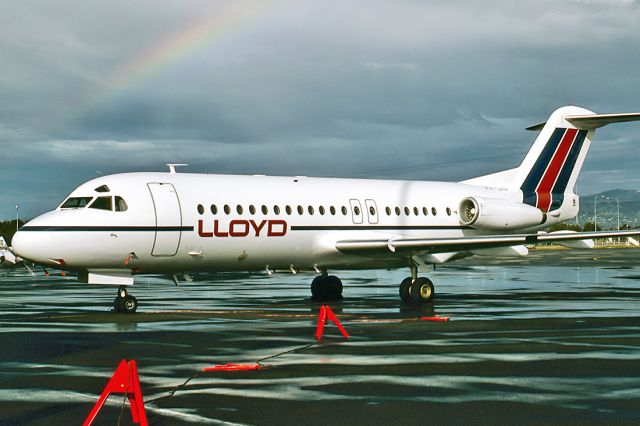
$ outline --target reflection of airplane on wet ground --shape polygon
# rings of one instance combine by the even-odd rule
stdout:
[[[588,247],[590,238],[637,235],[638,231],[545,234],[538,231],[577,216],[580,200],[573,190],[596,128],[612,123],[640,120],[640,113],[598,115],[579,107],[564,107],[555,111],[546,122],[528,129],[541,131],[520,167],[457,183],[321,178],[213,175],[177,173],[172,165],[169,173],[132,173],[100,177],[78,187],[56,210],[38,217],[22,227],[13,240],[17,254],[49,267],[77,271],[81,282],[120,286],[115,305],[117,311],[134,312],[138,301],[126,291],[136,273],[173,273],[175,283],[179,271],[189,280],[188,271],[277,270],[315,270],[318,274],[310,288],[315,299],[340,299],[343,285],[338,277],[327,274],[329,269],[366,269],[408,267],[412,274],[400,283],[400,295],[404,303],[419,304],[431,301],[435,293],[431,280],[417,275],[430,266],[470,255],[519,256],[527,253],[526,245],[553,241],[569,246]]]

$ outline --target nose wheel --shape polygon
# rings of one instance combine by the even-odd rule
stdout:
[[[138,306],[138,302],[136,298],[128,293],[125,287],[119,287],[117,295],[114,300],[113,305],[114,312],[119,313],[135,313]]]

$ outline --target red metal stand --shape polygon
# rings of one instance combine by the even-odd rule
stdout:
[[[133,423],[139,424],[142,426],[147,426],[148,423],[144,406],[136,364],[134,360],[127,361],[123,359],[120,363],[105,387],[100,397],[84,422],[82,426],[87,426],[91,425],[110,394],[126,394],[129,401],[132,418]]]
[[[327,318],[334,322],[340,331],[343,336],[348,339],[349,335],[344,328],[331,309],[328,305],[321,305],[315,337],[319,342],[322,338],[324,328]]]

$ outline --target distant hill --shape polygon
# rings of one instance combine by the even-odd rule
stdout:
[[[628,225],[632,227],[640,227],[640,191],[634,190],[627,190],[615,189],[595,194],[580,196],[580,211],[578,220],[581,225],[587,222],[594,222],[595,218],[594,203],[597,207],[597,225],[607,229],[613,229],[617,228],[618,216],[618,204],[616,198],[619,203],[620,226]]]

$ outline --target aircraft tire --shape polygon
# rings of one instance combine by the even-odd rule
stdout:
[[[413,304],[418,306],[422,305],[426,303],[432,302],[435,294],[434,287],[432,281],[424,277],[420,277],[413,282],[410,287],[410,292],[411,300]]]
[[[324,277],[320,276],[316,276],[313,280],[311,284],[311,288],[312,298],[314,300],[320,300],[322,282]]]
[[[135,313],[137,309],[138,305],[137,299],[133,296],[132,295],[128,295],[123,299],[122,300],[122,308],[120,312],[127,313]]]
[[[331,301],[335,301],[342,300],[342,296],[343,286],[341,280],[336,276],[329,275],[331,276],[327,276],[325,282],[326,300]]]
[[[410,287],[412,283],[412,278],[410,277],[406,277],[401,283],[399,287],[399,294],[401,299],[403,303],[408,304],[412,304],[411,294],[410,291]]]
[[[342,300],[342,292],[343,288],[341,280],[336,276],[331,275],[326,277],[320,276],[315,277],[311,285],[312,299],[315,301],[331,301]]]

